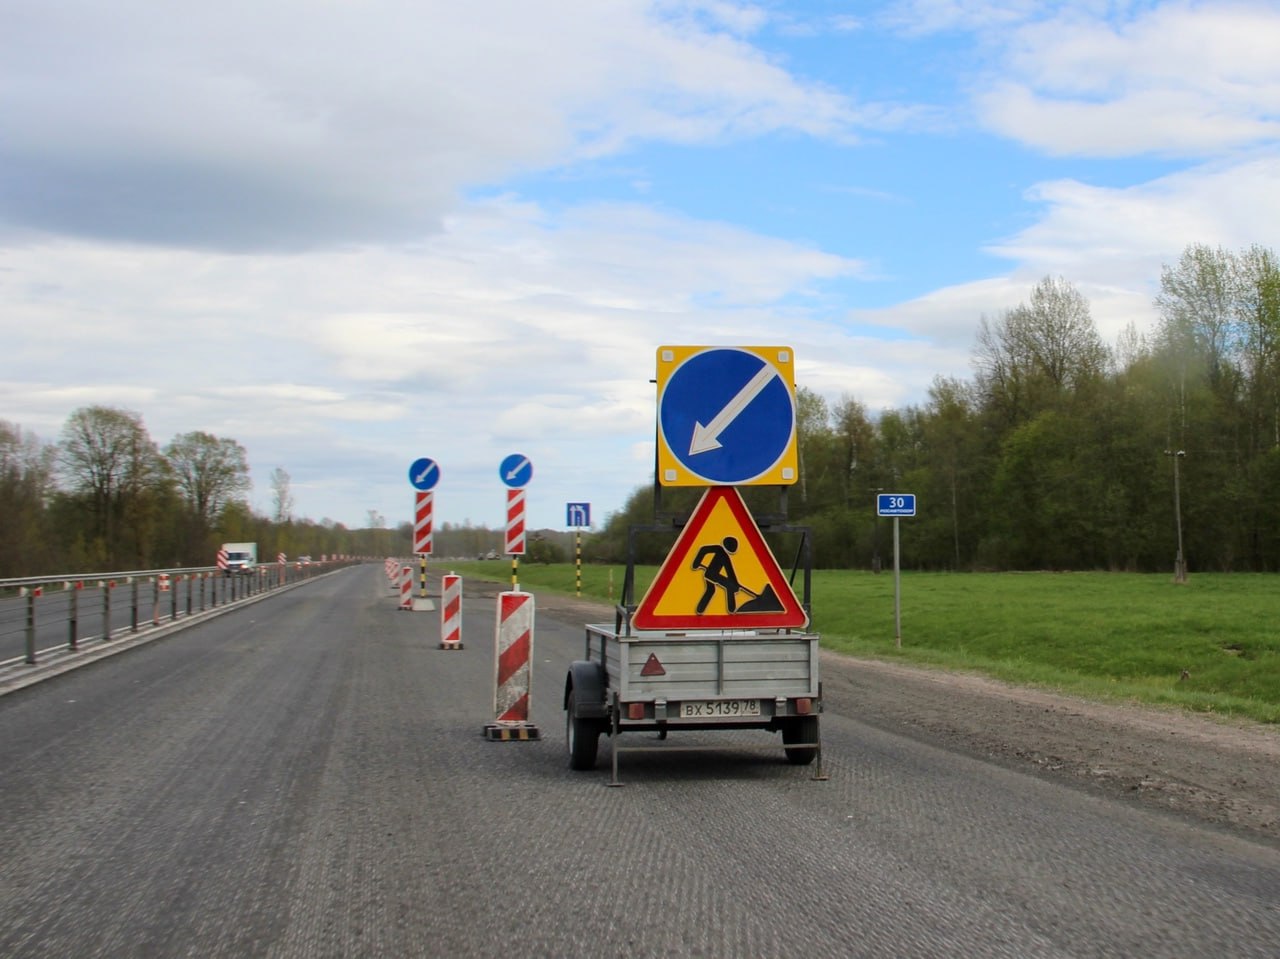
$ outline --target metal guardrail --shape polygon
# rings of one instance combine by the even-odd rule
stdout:
[[[79,651],[85,644],[105,643],[125,635],[135,634],[299,583],[325,573],[364,561],[353,559],[315,563],[258,564],[251,572],[227,574],[215,567],[182,568],[0,579],[0,668],[37,664],[48,655]]]

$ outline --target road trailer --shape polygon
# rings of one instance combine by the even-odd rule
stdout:
[[[814,778],[823,780],[819,718],[823,706],[819,673],[819,636],[808,632],[744,630],[712,632],[633,631],[627,623],[622,626],[586,625],[584,658],[571,663],[565,682],[566,737],[570,767],[578,771],[595,768],[601,734],[612,737],[612,785],[618,785],[619,753],[682,748],[674,745],[623,746],[620,734],[651,731],[663,740],[672,730],[726,730],[759,729],[780,733],[787,761],[797,766],[817,762]]]

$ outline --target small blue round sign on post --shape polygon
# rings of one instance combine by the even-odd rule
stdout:
[[[528,457],[520,453],[513,453],[503,459],[499,468],[499,474],[502,481],[508,488],[519,489],[527,486],[531,479],[533,470],[532,464]]]
[[[440,471],[438,464],[432,459],[427,457],[423,457],[414,461],[409,468],[408,474],[411,485],[417,490],[425,492],[433,490],[439,481]]]

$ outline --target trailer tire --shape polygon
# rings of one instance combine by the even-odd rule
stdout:
[[[574,770],[589,770],[594,768],[596,764],[601,726],[598,720],[578,717],[576,707],[576,691],[571,690],[568,695],[566,707],[566,738],[570,768]]]
[[[817,743],[819,739],[819,721],[817,716],[806,716],[789,721],[782,727],[783,745],[796,743]],[[817,753],[817,746],[792,747],[788,745],[785,751],[787,761],[793,765],[807,765],[812,763]]]

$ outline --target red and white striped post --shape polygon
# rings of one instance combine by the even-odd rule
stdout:
[[[516,556],[524,554],[526,550],[525,501],[525,490],[521,488],[507,490],[507,516],[505,540],[505,552],[510,555]]]
[[[441,649],[462,649],[461,633],[462,613],[462,577],[452,572],[443,575],[441,582],[442,595],[441,612]]]
[[[494,740],[527,740],[540,738],[537,726],[529,721],[531,696],[531,664],[534,641],[534,600],[532,594],[518,591],[500,593],[498,599],[495,644],[495,696],[494,703],[495,721],[484,728],[485,737]]]
[[[412,566],[404,565],[401,570],[400,583],[400,594],[399,609],[406,610],[413,610],[412,585]]]
[[[170,592],[170,576],[166,573],[160,573],[157,577],[157,586],[154,599],[153,614],[153,625],[159,625],[160,619],[160,614],[161,596]]]
[[[399,564],[395,558],[387,558],[384,563],[384,568],[388,581],[389,585],[392,590],[399,590],[399,585],[398,581],[399,575]]]
[[[525,492],[524,488],[507,490],[507,517],[504,552],[511,556],[511,588],[518,591],[518,559],[526,552]]]
[[[279,577],[278,581],[280,586],[284,586],[286,582],[287,564],[287,555],[283,552],[277,553],[277,562],[279,570]]]
[[[433,493],[429,491],[416,491],[415,499],[414,553],[421,555],[431,554],[433,550]]]

